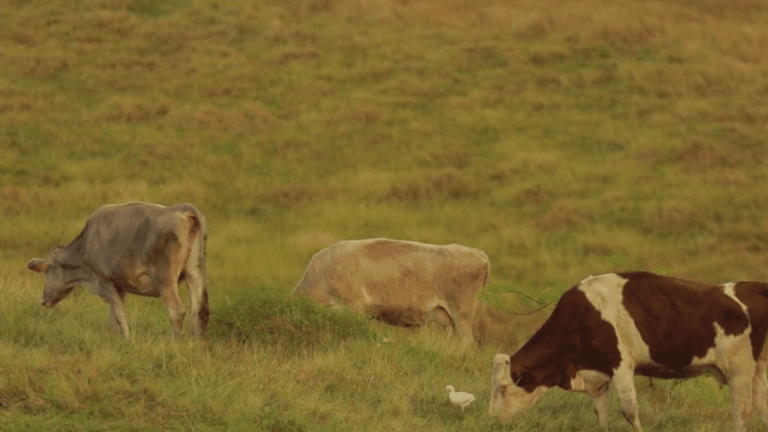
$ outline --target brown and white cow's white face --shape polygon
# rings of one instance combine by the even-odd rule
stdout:
[[[497,354],[493,360],[493,369],[491,395],[489,414],[493,414],[501,410],[502,419],[507,419],[526,409],[534,403],[548,388],[544,386],[538,386],[532,387],[528,384],[528,389],[524,388],[527,383],[531,383],[532,377],[529,372],[524,372],[517,374],[513,377],[511,371],[510,356],[502,354]]]
[[[499,391],[502,396],[503,404],[503,410],[501,414],[502,421],[516,415],[529,407],[545,393],[548,388],[543,386],[536,387],[532,392],[528,392],[524,388],[520,387],[511,381],[502,380],[501,386]]]
[[[46,281],[45,288],[40,303],[44,306],[49,308],[53,307],[67,296],[79,282],[72,274],[50,257],[56,252],[54,248],[47,259],[34,258],[27,263],[27,268],[33,272],[44,273]]]

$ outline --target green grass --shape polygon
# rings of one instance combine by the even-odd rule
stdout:
[[[436,329],[417,331],[391,328],[281,300],[299,280],[312,254],[342,239],[388,237],[435,243],[458,243],[483,249],[492,261],[488,300],[511,313],[534,306],[504,291],[515,290],[550,302],[587,275],[638,268],[706,281],[767,280],[768,256],[768,141],[768,9],[763,1],[685,3],[661,1],[546,2],[321,0],[315,1],[8,1],[0,3],[0,287],[0,428],[4,430],[402,430],[593,430],[597,424],[587,398],[553,390],[522,417],[504,425],[486,416],[491,358],[498,349],[509,353],[516,347],[480,347],[463,352]],[[38,306],[43,278],[27,271],[23,263],[76,236],[88,215],[101,204],[131,201],[194,202],[209,219],[208,270],[212,312],[211,332],[201,341],[171,343],[165,309],[158,300],[128,297],[127,312],[133,338],[126,343],[107,328],[107,305],[85,292],[74,294],[51,311]],[[679,384],[638,380],[642,420],[648,430],[712,431],[730,427],[728,391],[703,378]],[[479,397],[464,415],[449,405],[442,389],[448,383]],[[512,323],[525,341],[539,317]],[[240,324],[253,339],[241,343],[231,332]],[[629,430],[624,421],[614,416],[614,430]],[[257,337],[265,327],[276,337]]]
[[[286,351],[312,353],[316,350],[336,346],[350,339],[363,338],[370,341],[376,339],[376,333],[368,327],[368,321],[365,317],[347,310],[336,311],[317,304],[307,299],[286,299],[284,294],[276,293],[268,288],[263,287],[254,291],[242,290],[246,294],[227,299],[227,305],[220,305],[211,318],[214,322],[208,334],[210,340],[228,340],[246,344],[271,345]]]

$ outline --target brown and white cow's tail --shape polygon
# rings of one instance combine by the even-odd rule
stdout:
[[[191,224],[190,235],[193,239],[191,252],[187,266],[187,281],[190,289],[191,305],[191,330],[194,335],[198,336],[204,331],[208,324],[210,314],[207,287],[206,254],[207,232],[207,220],[195,206],[188,204],[187,215]]]

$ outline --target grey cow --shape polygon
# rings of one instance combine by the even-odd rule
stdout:
[[[110,304],[109,320],[127,339],[130,335],[123,307],[125,293],[162,298],[168,310],[174,337],[179,337],[186,311],[178,295],[178,282],[187,280],[191,299],[191,332],[197,337],[206,328],[209,314],[205,264],[205,249],[207,234],[207,222],[201,212],[192,204],[176,204],[168,207],[147,203],[136,202],[118,205],[106,205],[99,208],[90,216],[80,234],[67,246],[54,246],[45,259],[35,258],[26,263],[31,272],[45,272],[46,284],[41,301],[42,306],[52,307],[67,296],[76,285],[83,285]]]

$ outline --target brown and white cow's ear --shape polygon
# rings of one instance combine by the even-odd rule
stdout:
[[[34,272],[45,272],[50,266],[50,262],[47,260],[38,258],[34,258],[27,263],[28,269]]]

